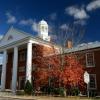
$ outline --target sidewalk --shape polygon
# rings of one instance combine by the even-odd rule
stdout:
[[[21,99],[26,100],[38,100],[32,96],[18,96],[14,95],[16,96],[0,96],[2,98],[9,98],[14,99],[18,99],[21,100],[19,99],[23,100]]]
[[[5,98],[17,99],[22,100],[96,100],[94,99],[83,98],[75,97],[59,97],[45,96],[0,96],[0,97]]]

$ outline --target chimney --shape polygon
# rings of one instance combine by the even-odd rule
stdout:
[[[68,40],[67,43],[67,48],[72,48],[73,44],[71,40]]]

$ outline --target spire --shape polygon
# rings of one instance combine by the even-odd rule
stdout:
[[[48,25],[46,21],[42,19],[39,23],[38,26],[38,33],[39,37],[43,39],[43,40],[50,41],[50,37],[48,35]]]
[[[48,25],[46,21],[43,19],[39,22],[39,24],[44,25]]]

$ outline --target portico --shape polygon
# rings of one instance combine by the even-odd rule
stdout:
[[[11,52],[13,52],[13,56],[12,59],[13,57],[12,61],[13,59],[12,64],[12,69],[11,70],[13,71],[10,72],[12,76],[11,79],[11,87],[10,87],[13,92],[17,91],[16,90],[17,84],[17,79],[18,65],[18,51],[20,47],[20,45],[18,45],[11,48],[8,48],[3,51],[4,56],[3,63],[2,71],[1,80],[1,91],[4,91],[5,90],[6,82],[7,74],[6,76],[7,72],[7,67],[10,67],[8,66],[7,65],[8,60],[9,60],[11,59],[7,59],[7,53],[9,49],[10,49],[14,50]],[[26,64],[26,80],[29,80],[31,83],[32,72],[31,74],[32,70],[32,42],[30,42],[26,43],[27,47],[26,45],[27,49],[27,53]]]
[[[25,70],[26,68],[25,75],[26,79],[24,80],[29,80],[31,83],[32,75],[32,45],[37,44],[33,42],[35,41],[33,41],[29,39],[29,40],[23,42],[19,44],[17,43],[10,47],[10,45],[8,49],[8,47],[4,48],[4,50],[2,51],[4,55],[3,62],[2,70],[1,81],[1,91],[4,91],[6,88],[6,84],[11,84],[7,87],[9,88],[14,92],[16,91],[17,85],[17,81],[18,77],[17,79],[18,75],[17,76],[18,72],[18,57],[20,50],[24,48],[25,50],[26,48],[26,53],[27,51],[26,55]],[[11,73],[9,74],[13,76],[9,76],[11,77],[10,80],[7,80],[8,77],[6,77],[10,75],[7,75],[8,68],[6,67],[9,67],[9,71],[10,70],[8,74]],[[8,57],[8,54],[11,53],[13,54]],[[12,62],[12,65],[11,63],[9,64],[8,62]],[[8,83],[7,83],[6,82],[9,81]],[[9,82],[11,81],[11,83],[10,83]],[[19,62],[20,64],[20,61]]]
[[[19,75],[18,77],[19,73],[18,70],[20,66],[19,62],[20,51],[24,49],[26,50],[26,57],[24,62],[24,66],[26,67],[23,67],[24,73],[25,81],[28,80],[31,82],[32,78],[32,46],[35,44],[43,45],[47,45],[50,43],[48,42],[44,42],[46,41],[50,41],[50,36],[48,36],[48,27],[47,23],[43,20],[39,22],[39,32],[38,34],[39,38],[37,37],[33,37],[33,35],[29,34],[11,27],[8,31],[4,36],[0,42],[0,52],[4,53],[3,54],[3,63],[2,67],[1,82],[1,91],[5,91],[6,88],[13,90],[11,91],[15,93],[18,85],[19,83],[18,84]],[[22,61],[21,63],[23,63]]]

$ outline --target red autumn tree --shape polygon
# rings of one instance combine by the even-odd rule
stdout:
[[[47,55],[46,52],[48,52],[49,51],[45,51],[45,56],[43,56],[43,51],[42,53],[43,48],[44,47],[40,46],[36,47],[37,49],[36,48],[37,53],[36,57],[34,59],[34,63],[36,66],[35,70],[34,71],[34,76],[35,80],[34,78],[35,87],[48,86],[49,82],[49,78],[50,80],[50,85],[52,85],[54,87],[61,87],[59,86],[63,87],[72,86],[70,87],[77,86],[82,86],[83,84],[83,71],[84,73],[83,67],[76,58],[76,56],[72,54],[70,55],[66,55],[68,54],[61,56],[63,55],[61,55],[57,53],[56,55],[54,48],[51,49],[53,50],[52,55],[50,55],[49,54],[51,51]],[[63,64],[62,62],[63,60]]]
[[[58,56],[55,56],[53,52],[53,48],[52,47],[48,47],[44,46],[46,47],[38,45],[36,47],[35,45],[36,55],[35,53],[36,57],[33,58],[34,66],[35,64],[35,69],[33,73],[34,77],[34,81],[35,87],[39,87],[43,86],[48,85],[49,78],[51,78],[55,76],[57,79],[58,75],[57,77],[59,70],[58,64],[59,66],[58,62],[59,64]]]
[[[83,67],[76,58],[76,56],[72,54],[70,55],[65,56],[65,64],[63,69],[61,73],[61,78],[62,76],[61,82],[62,80],[63,85],[67,86],[67,85],[72,87],[75,86],[73,87],[79,86],[83,86],[84,82],[83,81],[83,77],[84,71]]]

